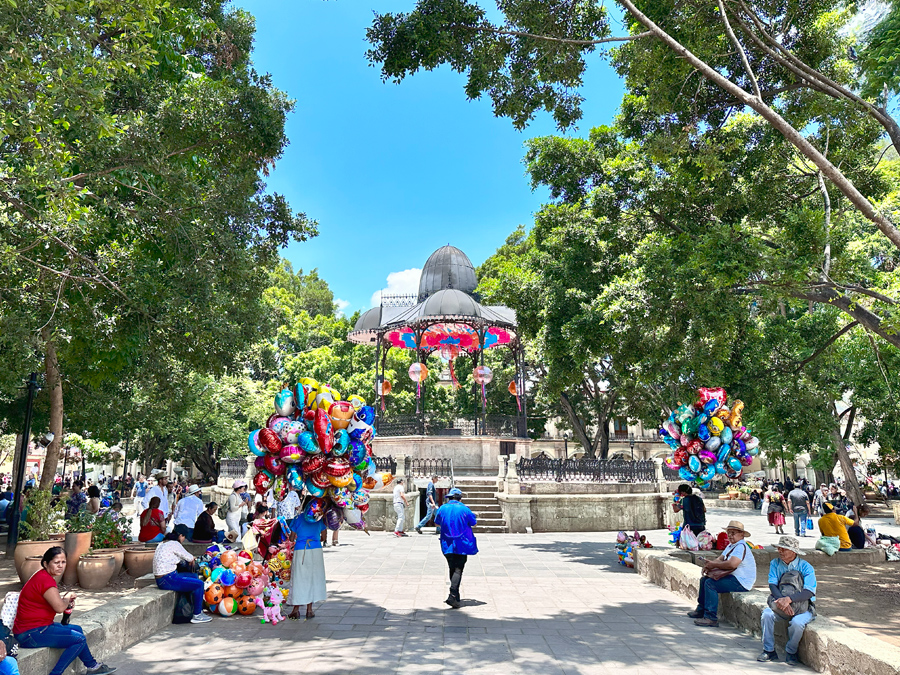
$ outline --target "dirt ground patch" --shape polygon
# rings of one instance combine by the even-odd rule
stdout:
[[[900,647],[900,563],[884,563],[862,567],[821,567],[816,570],[818,586],[817,593],[817,607],[819,614],[838,621],[892,644]]]

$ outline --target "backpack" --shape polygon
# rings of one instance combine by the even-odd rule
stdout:
[[[218,506],[217,511],[217,515],[221,520],[225,520],[228,512],[227,503]]]
[[[193,617],[193,602],[191,593],[177,592],[172,624],[181,624],[190,623]]]
[[[804,583],[802,574],[797,570],[789,570],[780,577],[778,584],[778,589],[782,596],[787,596],[795,594],[804,589]],[[791,604],[795,615],[809,611],[812,604],[808,599]],[[770,594],[768,600],[768,605],[777,616],[782,619],[789,620],[794,618],[782,612],[775,604],[775,598]]]

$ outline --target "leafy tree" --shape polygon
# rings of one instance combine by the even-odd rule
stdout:
[[[142,371],[162,372],[172,359],[201,371],[222,371],[256,336],[262,317],[260,294],[282,245],[315,234],[315,224],[292,212],[283,197],[265,192],[264,176],[286,145],[283,123],[293,104],[250,66],[253,19],[242,10],[227,10],[224,2],[134,0],[127,2],[34,2],[0,3],[0,25],[11,40],[0,58],[0,96],[9,103],[0,114],[0,329],[5,391],[9,396],[17,373],[43,365],[50,428],[58,438],[49,449],[41,487],[52,482],[64,423],[63,390],[65,381],[94,388],[112,380],[129,380]]]

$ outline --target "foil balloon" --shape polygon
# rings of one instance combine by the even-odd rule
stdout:
[[[709,428],[706,424],[699,424],[697,435],[698,439],[705,442],[711,438],[711,434]]]
[[[261,470],[265,469],[265,458],[263,457],[256,457],[254,461],[254,465],[257,470]]]
[[[473,372],[473,375],[475,382],[481,385],[489,385],[493,378],[493,372],[490,367],[481,365],[475,368]]]
[[[745,467],[750,466],[753,462],[753,457],[749,453],[746,453],[738,455],[738,459],[739,459],[742,466]]]
[[[724,388],[716,388],[702,387],[698,389],[698,399],[704,405],[712,400],[716,400],[719,406],[725,403],[727,396],[726,392]]]
[[[259,436],[260,430],[256,430],[251,432],[248,438],[248,446],[251,453],[258,457],[263,457],[266,453],[266,449],[259,443]]]
[[[344,519],[349,525],[354,525],[362,521],[362,512],[355,508],[353,509],[346,509],[344,512]]]
[[[719,436],[725,428],[725,423],[719,418],[715,416],[710,418],[707,424],[710,432],[713,436]]]
[[[308,479],[316,486],[327,490],[327,489],[331,487],[329,476],[322,471],[317,473],[311,474]]]
[[[339,529],[344,520],[344,517],[341,509],[334,506],[332,506],[325,509],[324,520],[327,529],[335,531]]]
[[[698,456],[694,455],[691,455],[688,461],[688,467],[693,473],[698,473],[702,467],[702,464]]]
[[[296,406],[293,392],[289,389],[282,389],[275,397],[274,403],[275,409],[278,414],[286,417],[290,416],[295,412]]]
[[[328,457],[321,455],[316,455],[306,456],[300,463],[304,474],[308,476],[320,472],[325,467],[328,462]]]
[[[353,480],[352,491],[360,490],[362,489],[363,477],[357,473],[353,473],[352,476]]]
[[[326,493],[326,489],[315,484],[313,482],[310,478],[307,478],[304,484],[304,488],[305,492],[313,497],[318,498],[324,497]]]
[[[675,416],[674,418],[679,427],[694,416],[695,411],[693,406],[685,404],[681,404],[675,411]]]
[[[717,462],[715,465],[716,474],[719,474],[724,475],[726,471],[725,463],[721,462]]]
[[[343,476],[334,476],[328,475],[328,479],[332,486],[340,488],[346,487],[350,485],[353,481],[353,473],[349,473]]]
[[[325,453],[329,453],[333,447],[334,439],[334,435],[332,423],[326,412],[319,407],[315,412],[314,426],[313,429],[315,434],[318,447]]]
[[[342,456],[347,454],[351,441],[349,434],[345,429],[340,429],[335,432],[333,445],[331,451],[332,456]]]
[[[284,463],[289,464],[295,464],[299,462],[304,458],[304,454],[298,445],[289,444],[283,446],[278,458]]]
[[[337,401],[330,406],[328,410],[328,414],[331,419],[334,429],[339,430],[346,430],[349,426],[352,419],[355,413],[355,410],[349,401]]]
[[[681,467],[679,470],[679,476],[682,480],[691,481],[696,478],[696,474],[690,471],[689,467]]]
[[[293,420],[291,418],[283,416],[278,416],[276,417],[270,417],[266,426],[281,437],[283,430],[290,425]]]
[[[347,401],[351,403],[351,405],[355,411],[357,411],[366,405],[365,399],[358,395],[352,395],[347,398]]]
[[[285,470],[285,464],[275,456],[271,454],[268,454],[264,459],[265,465],[266,463],[265,469],[274,476],[280,476],[284,474]]]
[[[325,464],[324,472],[330,476],[344,476],[351,473],[351,468],[348,461],[343,458],[333,458]]]
[[[673,456],[675,461],[679,467],[687,465],[689,457],[687,451],[683,449],[678,449],[680,450],[676,450]]]
[[[315,435],[310,431],[303,431],[298,438],[298,444],[303,453],[308,456],[317,454],[321,451],[315,439]]]
[[[298,465],[289,465],[286,472],[285,476],[288,483],[291,487],[297,490],[302,490],[304,487],[304,475]]]
[[[370,499],[369,494],[366,490],[362,489],[357,489],[351,495],[354,506],[359,507],[368,504]]]
[[[760,440],[756,437],[751,437],[750,439],[745,441],[745,445],[748,450],[758,449]]]
[[[698,454],[704,446],[700,441],[695,439],[689,442],[685,449],[686,449],[689,454]]]
[[[313,498],[307,505],[303,512],[303,517],[309,522],[314,522],[319,521],[324,517],[325,503],[323,499],[319,498]]]
[[[726,467],[730,467],[733,471],[739,471],[742,469],[742,465],[740,461],[737,457],[730,457],[726,463]]]
[[[351,441],[349,451],[348,460],[353,467],[366,460],[367,452],[365,445],[359,441]]]
[[[279,453],[282,447],[282,443],[277,433],[270,429],[264,428],[259,431],[259,443],[266,449],[268,453]]]
[[[752,456],[756,456],[760,453],[759,447],[755,446],[751,448],[748,448],[748,453]]]
[[[315,410],[321,410],[327,414],[331,406],[341,398],[339,393],[326,385],[320,385],[318,394],[317,394],[314,406]]]
[[[733,430],[729,427],[725,427],[722,431],[720,435],[723,444],[730,444],[733,439]]]
[[[274,476],[265,470],[256,474],[253,480],[254,488],[257,493],[265,493],[270,487],[271,489],[274,480]]]
[[[663,460],[666,467],[672,470],[677,470],[680,465],[671,457],[667,457]]]
[[[717,458],[716,453],[708,450],[704,449],[698,455],[702,463],[707,465],[716,463]]]
[[[350,505],[353,503],[351,494],[347,490],[337,487],[332,487],[327,491],[327,495],[334,504],[342,508]]]
[[[705,465],[702,469],[698,474],[698,478],[703,481],[707,482],[711,480],[715,477],[716,473],[716,469],[714,465]]]
[[[705,448],[710,451],[715,453],[719,448],[722,444],[721,436],[712,436],[705,442]]]
[[[306,430],[305,424],[299,420],[293,420],[282,430],[281,437],[284,444],[297,444],[301,433]]]

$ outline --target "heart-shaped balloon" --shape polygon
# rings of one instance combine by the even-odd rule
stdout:
[[[301,462],[301,466],[304,474],[308,476],[319,472],[324,468],[328,461],[326,456],[320,454],[318,455],[305,456]]]
[[[332,423],[330,418],[324,410],[318,408],[315,412],[314,429],[318,446],[323,452],[328,453],[330,452],[334,443],[334,435]]]
[[[260,430],[258,435],[259,443],[270,453],[279,453],[282,447],[282,443],[277,433],[270,429],[266,428]]]

